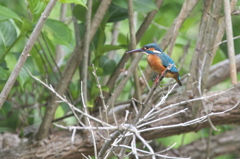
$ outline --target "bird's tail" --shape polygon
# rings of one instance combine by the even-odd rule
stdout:
[[[180,76],[178,76],[174,78],[181,87],[182,85],[182,84]]]

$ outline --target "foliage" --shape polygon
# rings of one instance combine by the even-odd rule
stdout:
[[[85,17],[87,9],[85,0],[59,0],[56,6],[47,20],[23,68],[20,73],[14,86],[3,107],[0,112],[0,132],[23,132],[25,127],[40,122],[45,110],[45,107],[50,100],[51,94],[43,86],[39,84],[30,77],[28,71],[44,81],[55,86],[60,80],[68,59],[70,58],[76,44],[75,35],[84,40],[85,26]],[[88,102],[89,108],[95,105],[96,99],[99,95],[99,90],[95,79],[91,72],[93,71],[92,64],[97,68],[97,74],[103,86],[103,90],[111,93],[110,89],[104,85],[115,70],[121,58],[128,49],[129,37],[127,1],[119,0],[113,0],[99,28],[90,45],[90,51],[91,55],[89,60],[88,75]],[[12,0],[11,2],[5,1],[0,1],[0,88],[2,89],[15,66],[29,36],[46,6],[48,1],[40,0],[41,1],[29,0],[24,1]],[[173,60],[177,61],[184,55],[184,48],[190,39],[189,53],[186,58],[180,71],[181,76],[188,73],[198,34],[199,23],[201,15],[202,5],[198,4],[190,16],[184,23],[180,30],[172,55]],[[157,13],[137,47],[153,42],[160,43],[167,29],[178,15],[183,2],[175,0],[164,2],[161,8]],[[157,9],[154,0],[134,0],[134,9],[136,13],[136,28],[138,28],[148,12]],[[75,72],[66,95],[77,107],[82,107],[80,86],[81,75],[79,66],[79,70]],[[130,99],[133,95],[133,88],[134,82],[131,78],[124,88],[118,100],[120,102]],[[215,64],[227,58],[227,46],[223,43],[218,51],[212,63]],[[55,115],[56,119],[70,113],[69,108],[64,104],[60,103]],[[239,17],[233,17],[233,31],[235,35],[240,35],[239,24]],[[67,12],[64,16],[64,20],[59,20],[60,8],[63,4],[67,4]],[[92,16],[95,14],[101,1],[94,0],[92,8]],[[71,18],[72,14],[78,19],[78,31],[75,30],[73,22]],[[147,65],[145,56],[139,64],[140,68],[144,70]],[[239,54],[239,39],[234,41],[236,54]],[[115,29],[119,32],[116,42],[112,42],[114,38],[112,33]],[[77,121],[70,118],[64,120],[63,123],[70,124]],[[181,141],[182,136],[176,136],[170,140]],[[191,136],[189,140],[185,136],[186,143],[193,141]],[[131,62],[127,62],[126,69],[130,66]],[[69,3],[74,3],[72,11]],[[124,77],[120,76],[116,84]],[[148,80],[151,86],[154,80]],[[165,142],[163,138],[158,142]],[[118,28],[114,25],[119,22]],[[228,79],[227,84],[231,83]],[[56,48],[60,46],[60,50]],[[206,134],[209,132],[202,132]],[[79,35],[74,34],[79,33]]]

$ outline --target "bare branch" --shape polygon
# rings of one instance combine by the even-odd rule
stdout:
[[[190,97],[195,96],[193,97],[197,97],[201,96],[206,84],[209,73],[209,69],[211,65],[212,61],[213,58],[215,54],[214,49],[215,40],[218,32],[218,24],[220,16],[222,4],[222,1],[214,0],[210,1],[204,1],[204,11],[202,15],[202,19],[201,24],[199,30],[199,36],[195,50],[195,51],[191,64],[190,74],[192,75],[188,79],[186,92],[189,90],[193,90],[194,94],[190,94],[186,93],[186,96]],[[196,118],[199,114],[199,110],[202,105],[201,101],[192,104],[196,106],[191,108],[194,110],[192,112],[192,118]],[[201,68],[200,72],[199,68]]]
[[[83,94],[83,98],[86,103],[88,99],[87,96],[88,91],[87,93],[88,71],[88,60],[90,55],[89,51],[89,47],[90,41],[89,36],[91,32],[91,22],[92,4],[92,0],[88,0],[87,3],[87,8],[86,19],[86,26],[83,44],[83,56],[81,64],[81,81],[83,82],[82,86]]]
[[[234,45],[233,38],[232,24],[231,15],[231,11],[230,4],[229,0],[224,0],[224,7],[226,28],[227,40],[228,48],[228,52],[230,64],[230,75],[232,83],[232,84],[236,84],[237,82],[236,64],[235,57]]]
[[[78,109],[72,105],[72,104],[68,102],[68,100],[57,93],[52,86],[49,86],[43,82],[39,79],[35,77],[28,71],[31,77],[42,84],[43,85],[53,93],[60,99],[61,99],[61,101],[69,105],[69,107],[70,107],[74,110],[91,119],[94,121],[107,126],[113,127],[115,127],[98,119],[84,112],[79,109]]]
[[[95,158],[97,158],[97,147],[94,133],[92,129],[90,129],[88,130],[90,131],[93,142],[94,152]],[[81,81],[81,86],[82,90],[81,88],[81,94],[83,106],[86,114],[88,114],[88,110],[85,102],[83,92],[84,94],[82,84],[83,84]],[[91,126],[92,128],[91,123],[88,117],[85,118],[87,125],[91,128]],[[76,130],[75,128],[74,130]]]
[[[168,54],[171,56],[173,48],[174,48],[175,42],[176,41],[179,30],[186,18],[191,12],[195,7],[199,0],[186,0],[183,5],[181,10],[178,16],[175,20],[174,23],[176,25],[172,25],[174,26],[173,30],[171,30],[172,32],[170,44],[168,44],[169,46],[168,50]],[[162,42],[164,42],[163,40]]]
[[[231,154],[239,154],[240,146],[240,138],[239,133],[240,129],[238,128],[233,129],[235,130],[228,131],[211,137],[210,140],[210,144],[208,156],[205,156],[207,148],[207,144],[203,144],[204,138],[191,143],[181,147],[177,149],[172,149],[167,152],[168,154],[172,156],[176,156],[176,154],[181,154],[181,156],[186,156],[184,157],[191,156],[191,158],[214,158],[222,155]]]
[[[102,0],[97,10],[91,23],[91,27],[90,31],[91,30],[90,34],[89,41],[92,41],[93,38],[104,17],[104,16],[108,9],[110,4],[111,4],[112,0]]]
[[[132,50],[136,48],[136,41],[134,19],[134,11],[133,0],[128,0],[128,9],[129,23],[130,37],[130,41],[129,50]],[[135,90],[135,98],[137,98],[141,103],[142,101],[141,94],[141,90],[140,85],[138,72],[137,67],[136,68],[133,73],[134,78]],[[133,59],[135,57],[137,56],[134,54],[132,54]]]
[[[228,40],[224,40],[220,42],[215,45],[220,45],[226,43],[227,43]],[[240,36],[237,36],[233,37],[233,40],[239,39],[240,37]]]
[[[229,60],[227,59],[214,65],[210,68],[210,71],[209,76],[207,82],[206,88],[209,89],[219,83],[227,79],[228,78],[229,78],[230,71],[229,66]],[[238,73],[240,70],[240,55],[236,55],[235,57],[237,68]]]

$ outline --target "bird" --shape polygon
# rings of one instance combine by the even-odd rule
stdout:
[[[125,52],[128,53],[135,53],[142,52],[147,54],[147,59],[148,63],[152,70],[158,74],[158,76],[155,81],[156,83],[160,77],[170,64],[172,66],[165,76],[167,78],[174,78],[179,85],[182,86],[181,78],[180,77],[179,72],[174,62],[168,55],[164,53],[159,45],[155,43],[151,43],[149,44],[148,44],[139,49],[132,50]]]

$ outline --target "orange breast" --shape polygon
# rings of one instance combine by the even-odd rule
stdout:
[[[154,71],[159,74],[160,74],[166,69],[162,64],[162,62],[160,58],[156,55],[148,55],[147,59],[148,61],[149,66],[154,70],[152,71]]]
[[[166,69],[162,64],[162,60],[156,55],[148,55],[147,60],[149,65],[152,69],[154,71],[159,74],[160,74]],[[174,75],[172,72],[168,72],[165,77],[173,77]]]

